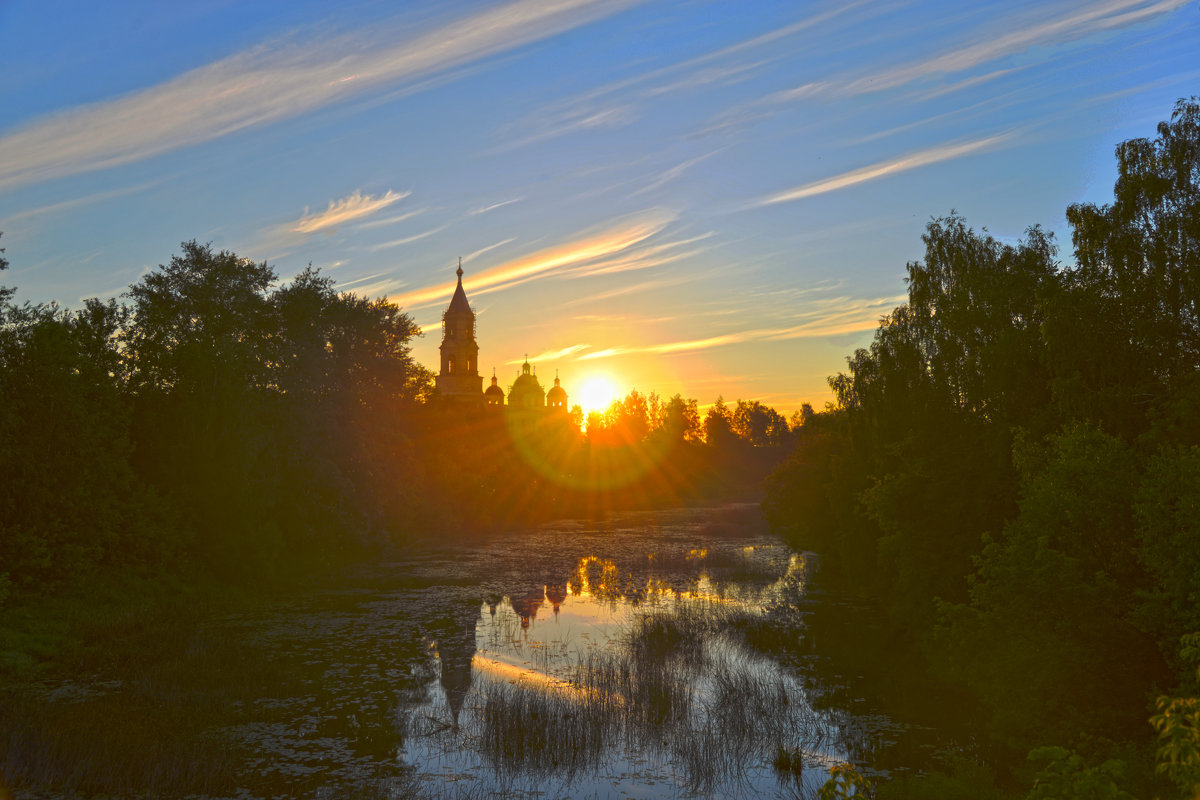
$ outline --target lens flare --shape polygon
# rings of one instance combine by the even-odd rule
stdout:
[[[580,404],[585,414],[594,411],[604,412],[616,398],[615,391],[611,382],[607,377],[597,375],[588,377],[584,382],[580,390]]]

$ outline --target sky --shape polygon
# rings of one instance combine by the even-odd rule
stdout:
[[[115,298],[193,239],[272,265],[284,282],[312,263],[344,290],[394,300],[424,328],[413,355],[435,371],[441,323],[461,257],[466,292],[476,312],[481,371],[508,389],[526,355],[547,387],[557,371],[567,392],[599,378],[624,391],[761,401],[786,413],[833,399],[826,381],[905,295],[905,265],[924,254],[920,236],[929,220],[956,211],[1003,241],[1014,242],[1034,223],[1056,232],[1064,265],[1072,261],[1066,206],[1111,199],[1117,142],[1153,134],[1178,98],[1200,93],[1200,6],[1193,0],[1018,0],[997,3],[725,0],[613,0],[188,2],[0,0],[0,230],[10,267],[0,282],[18,289],[17,299],[76,307],[87,297]]]

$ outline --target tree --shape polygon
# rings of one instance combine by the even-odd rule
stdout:
[[[1169,121],[1159,123],[1157,139],[1131,139],[1116,147],[1118,176],[1111,205],[1077,204],[1067,208],[1078,267],[1070,271],[1046,323],[1050,362],[1056,374],[1055,396],[1068,414],[1099,423],[1114,432],[1133,436],[1146,428],[1147,412],[1170,398],[1200,365],[1200,207],[1200,100],[1194,97],[1177,103]]]
[[[650,429],[649,406],[647,396],[640,393],[635,389],[626,396],[613,402],[605,413],[606,421],[606,429],[615,442],[629,444],[640,442],[645,439]]]
[[[731,416],[731,426],[734,434],[744,441],[755,447],[764,447],[783,443],[786,439],[789,430],[786,419],[775,410],[758,401],[744,401],[739,399]]]
[[[810,403],[804,402],[801,407],[788,418],[788,425],[789,429],[793,434],[798,432],[805,424],[809,424],[814,418],[816,413]]]
[[[1128,444],[1088,426],[1077,425],[1043,443],[1024,443],[1017,449],[1022,489],[1018,516],[983,551],[971,583],[969,605],[944,605],[941,636],[956,676],[970,684],[992,711],[994,732],[1021,750],[1048,741],[1069,741],[1081,732],[1107,737],[1130,736],[1144,724],[1144,683],[1165,677],[1165,668],[1153,640],[1136,628],[1131,611],[1145,579],[1133,555],[1136,543],[1132,506],[1139,472]]]
[[[411,340],[420,333],[418,326],[394,304],[384,299],[369,300],[351,293],[336,293],[333,282],[309,266],[287,285],[271,294],[270,302],[279,323],[274,360],[277,376],[273,381],[284,394],[303,396],[312,400],[340,398],[346,409],[415,401],[429,393],[430,374],[411,359]]]
[[[722,396],[719,396],[707,412],[704,419],[704,429],[705,441],[711,446],[718,448],[726,448],[734,441],[731,416]]]
[[[1158,735],[1157,762],[1156,771],[1170,780],[1179,788],[1182,797],[1192,799],[1200,796],[1200,696],[1180,697],[1158,696],[1155,705],[1156,712],[1149,721]],[[1191,633],[1180,638],[1181,659],[1197,669],[1190,686],[1193,695],[1200,691],[1200,633]]]
[[[3,307],[10,300],[16,290],[9,287],[0,286],[0,307]],[[3,255],[5,248],[0,248],[0,272],[8,268],[9,264]],[[1,237],[3,232],[0,232]]]
[[[669,442],[696,441],[700,438],[701,427],[697,401],[693,399],[684,399],[680,394],[676,394],[661,406],[660,420],[656,431]]]
[[[276,510],[280,501],[279,449],[268,397],[274,390],[273,358],[277,323],[267,292],[276,275],[269,266],[191,241],[182,244],[182,252],[129,288],[133,313],[121,336],[130,367],[130,385],[136,399],[133,433],[139,472],[177,502],[186,523],[200,534],[196,542],[207,564],[226,573],[261,576],[270,573],[285,545]]]
[[[154,526],[156,505],[130,468],[129,407],[124,395],[115,333],[125,315],[115,302],[88,301],[80,312],[62,311],[54,305],[7,307],[0,323],[0,469],[7,477],[0,485],[0,560],[15,592],[28,595],[45,594],[86,579],[104,566],[156,564],[178,546],[170,526]]]
[[[833,481],[834,460],[842,443],[830,419],[819,420],[815,414],[794,432],[796,445],[787,459],[769,475],[765,485],[765,497],[762,504],[764,515],[772,528],[781,534],[796,548],[816,552],[833,559],[841,555],[839,545],[845,542],[838,534],[838,526],[830,496],[830,486]]]
[[[989,235],[976,234],[959,215],[953,215],[930,222],[923,237],[926,260],[908,264],[909,306],[923,360],[934,386],[952,407],[1001,424],[1023,423],[1030,411],[1046,404],[1048,382],[1042,355],[1040,298],[1056,277],[1054,236],[1033,225],[1016,247],[999,243]]]
[[[1088,766],[1082,756],[1071,752],[1061,747],[1040,747],[1029,752],[1029,760],[1046,764],[1038,774],[1031,792],[1027,796],[1027,800],[1136,800],[1132,795],[1119,788],[1116,782],[1124,775],[1124,764],[1114,758],[1096,766]]]
[[[1133,508],[1136,540],[1135,553],[1148,578],[1145,588],[1140,590],[1136,614],[1141,627],[1157,635],[1167,657],[1174,658],[1177,644],[1181,637],[1200,628],[1200,513],[1200,447],[1163,448],[1150,461],[1135,494]]]
[[[123,339],[132,363],[134,388],[141,392],[152,391],[192,396],[214,403],[229,393],[260,387],[267,383],[266,370],[270,362],[268,343],[275,326],[266,292],[277,276],[272,269],[224,250],[214,253],[210,245],[200,245],[194,240],[181,244],[183,252],[130,287],[128,294],[133,302],[133,317]]]

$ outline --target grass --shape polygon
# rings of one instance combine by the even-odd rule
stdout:
[[[0,798],[7,789],[72,796],[141,797],[230,796],[243,789],[274,795],[289,779],[262,767],[261,753],[230,733],[240,729],[296,727],[296,701],[320,692],[325,666],[315,662],[313,648],[329,647],[319,640],[299,639],[294,647],[263,639],[253,619],[272,619],[276,606],[265,597],[247,594],[219,597],[189,606],[182,595],[156,609],[146,603],[156,592],[144,589],[117,602],[97,601],[93,611],[77,600],[60,598],[33,609],[8,609],[3,618],[8,670],[0,690]],[[331,736],[352,740],[356,755],[388,760],[398,740],[388,709],[357,709],[354,729],[345,721],[350,712],[332,713],[308,737]],[[385,791],[396,797],[412,796],[410,791],[392,792],[396,780],[363,786],[363,797]],[[403,660],[424,648],[414,646],[411,652],[395,646],[389,654]],[[324,612],[337,612],[341,598],[326,598]],[[329,710],[338,697],[312,698]]]
[[[739,628],[755,613],[718,603],[690,601],[636,614],[618,652],[590,650],[563,674],[564,682],[481,680],[473,691],[475,714],[466,715],[465,739],[476,743],[486,762],[503,780],[556,779],[568,784],[620,755],[672,766],[679,782],[690,791],[710,794],[728,786],[745,784],[749,773],[773,770],[795,788],[801,787],[806,766],[827,764],[836,749],[839,732],[833,715],[812,709],[802,686],[768,659],[745,649]]]
[[[122,679],[59,685],[52,690],[36,684],[7,688],[0,709],[0,771],[13,786],[30,786],[81,794],[150,795],[219,794],[235,790],[240,762],[213,728],[238,719],[266,686],[278,686],[279,676],[271,663],[239,641],[201,632],[182,643],[162,643],[179,656],[141,663],[116,671]]]

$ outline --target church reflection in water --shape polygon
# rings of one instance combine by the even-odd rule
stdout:
[[[435,688],[408,716],[413,731],[400,756],[429,780],[473,780],[482,792],[536,793],[549,781],[582,794],[602,793],[612,780],[631,780],[641,788],[652,785],[678,788],[718,797],[729,786],[747,784],[768,794],[777,787],[772,758],[782,751],[802,755],[805,765],[821,765],[845,751],[849,730],[832,713],[811,707],[802,678],[765,650],[777,640],[801,641],[797,620],[771,609],[795,609],[805,574],[804,560],[781,545],[747,538],[702,548],[694,537],[679,537],[669,546],[611,548],[602,556],[584,546],[541,547],[541,563],[502,562],[475,588],[461,583],[438,588],[442,600],[423,625],[439,669],[424,685],[443,689],[444,709]],[[767,627],[778,635],[768,643]]]
[[[426,623],[426,630],[440,666],[440,681],[452,718],[452,725],[458,727],[463,705],[473,683],[473,663],[478,650],[477,627],[481,617],[481,607],[486,605],[492,618],[507,605],[519,621],[521,630],[527,631],[546,607],[556,616],[568,596],[568,583],[516,586],[502,595],[492,595],[482,602],[472,599],[465,599],[444,607],[439,615]]]
[[[546,583],[512,583],[501,592],[492,593],[481,600],[461,599],[443,606],[438,616],[426,622],[426,631],[440,667],[440,684],[444,692],[454,728],[458,726],[463,706],[474,682],[473,668],[478,650],[478,625],[483,618],[482,609],[486,607],[490,619],[485,623],[495,625],[498,612],[502,615],[510,611],[518,624],[524,638],[542,614],[547,611],[557,618],[569,595],[579,596],[604,585],[600,572],[594,569],[591,581],[587,577],[588,565],[598,559],[584,558],[574,573],[575,582],[561,581]],[[616,573],[611,561],[604,576],[611,580]],[[604,590],[605,597],[617,598]]]
[[[437,616],[424,625],[440,668],[440,680],[453,726],[456,730],[474,683],[486,674],[489,680],[511,683],[522,681],[569,681],[570,669],[598,641],[609,641],[632,616],[651,606],[682,600],[723,603],[730,602],[724,595],[730,577],[744,590],[752,582],[746,560],[755,548],[746,548],[721,557],[702,549],[685,549],[673,554],[660,552],[617,560],[588,555],[559,566],[558,578],[551,569],[534,567],[539,580],[512,574],[491,585],[492,592],[483,596],[458,593],[440,607]],[[770,569],[762,577],[768,582],[778,578],[778,573]],[[542,630],[538,619],[556,624]]]
[[[473,600],[461,600],[445,610],[443,614],[427,623],[428,634],[435,648],[440,666],[440,681],[451,713],[453,726],[457,728],[463,704],[472,684],[472,664],[477,649],[476,632],[477,623],[480,616],[480,604]]]

